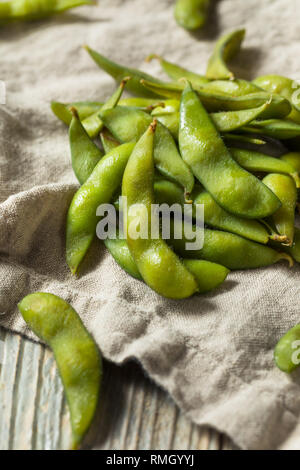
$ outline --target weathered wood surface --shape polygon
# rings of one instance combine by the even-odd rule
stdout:
[[[189,421],[180,411],[168,395],[144,376],[139,366],[132,363],[121,367],[105,362],[101,404],[94,424],[85,442],[85,448],[118,450],[125,449],[179,450],[200,449],[232,449],[233,447],[227,438],[211,430],[201,429]],[[33,343],[17,335],[0,329],[0,450],[17,449],[41,449],[46,450],[67,449],[70,441],[70,428],[69,417],[62,386],[51,351],[38,344]]]

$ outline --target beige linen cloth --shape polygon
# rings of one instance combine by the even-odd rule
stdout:
[[[99,70],[81,46],[87,44],[113,59],[163,77],[157,63],[145,64],[143,59],[150,53],[158,53],[198,72],[203,72],[217,34],[243,26],[247,27],[247,37],[244,49],[235,63],[235,71],[247,78],[268,73],[282,73],[300,79],[299,41],[300,37],[300,0],[222,0],[216,6],[215,16],[206,30],[197,35],[190,35],[174,23],[171,0],[102,0],[97,7],[85,7],[55,19],[40,23],[5,27],[0,30],[0,79],[6,82],[7,102],[0,109],[0,296],[0,325],[31,337],[16,307],[22,296],[35,291],[47,291],[61,296],[73,305],[96,340],[106,358],[119,364],[133,358],[139,361],[148,375],[171,394],[180,407],[195,423],[212,426],[226,433],[242,448],[251,449],[300,448],[300,375],[286,376],[274,366],[272,356],[275,343],[285,331],[300,321],[299,291],[300,267],[290,270],[285,263],[266,269],[232,273],[222,287],[211,294],[182,301],[165,300],[122,271],[98,241],[92,247],[82,267],[80,277],[73,279],[66,265],[64,253],[64,232],[66,211],[78,184],[72,172],[66,127],[53,116],[49,105],[50,101],[103,100],[115,89],[111,78]]]

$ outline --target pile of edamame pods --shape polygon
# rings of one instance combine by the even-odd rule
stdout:
[[[199,75],[154,55],[149,56],[148,60],[157,59],[171,80],[165,82],[139,71],[115,63],[86,46],[87,51],[99,67],[111,75],[119,84],[115,92],[106,102],[52,103],[52,109],[56,116],[68,125],[73,169],[81,186],[73,198],[68,212],[66,231],[66,259],[72,273],[76,273],[95,236],[97,223],[97,207],[104,203],[114,203],[118,207],[118,195],[126,196],[128,201],[126,217],[130,217],[130,206],[147,201],[148,215],[151,221],[150,205],[155,203],[180,204],[191,203],[193,215],[199,203],[204,205],[204,246],[198,250],[186,250],[185,234],[179,239],[171,235],[171,240],[152,240],[150,232],[147,240],[132,240],[127,232],[127,240],[121,238],[104,240],[106,247],[122,268],[136,278],[144,281],[159,294],[168,298],[180,299],[212,290],[225,280],[229,271],[264,267],[285,259],[292,267],[293,259],[300,262],[300,231],[295,228],[295,213],[297,205],[297,190],[300,186],[300,106],[295,99],[300,87],[289,78],[272,75],[258,78],[252,82],[236,78],[227,63],[240,49],[246,30],[238,30],[221,37],[217,42],[209,61],[205,75]],[[136,97],[122,98],[124,87]],[[100,136],[101,146],[96,140]]]
[[[118,264],[133,277],[144,282],[156,292],[166,298],[181,299],[212,290],[224,282],[230,270],[252,269],[271,265],[281,260],[300,262],[300,231],[295,226],[295,213],[298,201],[300,162],[300,106],[298,99],[300,87],[287,77],[272,75],[257,78],[252,82],[236,78],[227,61],[239,51],[245,34],[245,30],[237,30],[219,39],[210,58],[205,76],[199,75],[153,54],[147,60],[158,59],[171,81],[164,82],[143,72],[116,64],[88,47],[85,48],[98,66],[112,76],[118,83],[117,89],[105,103],[85,101],[70,103],[52,102],[52,109],[56,116],[68,126],[73,170],[81,186],[74,196],[68,211],[66,225],[66,259],[72,273],[77,272],[95,236],[98,221],[97,208],[102,204],[113,203],[119,211],[119,194],[127,197],[126,220],[129,227],[132,216],[130,208],[137,204],[143,204],[150,222],[152,203],[190,204],[192,216],[197,212],[197,205],[204,205],[204,246],[198,250],[187,250],[185,236],[174,238],[175,224],[174,218],[170,240],[148,237],[135,239],[125,228],[125,237],[107,238],[104,244]],[[73,435],[73,448],[77,448],[90,425],[96,409],[101,381],[101,359],[98,349],[73,308],[66,302],[53,294],[35,293],[20,301],[19,308],[25,320],[35,333],[54,350],[70,407]],[[299,324],[281,339],[275,350],[275,362],[282,371],[290,372],[300,363],[293,359],[295,340],[299,345],[300,329]],[[121,98],[125,88],[136,97]]]

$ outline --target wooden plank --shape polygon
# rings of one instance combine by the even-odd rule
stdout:
[[[166,393],[146,378],[137,364],[132,363],[119,367],[104,360],[104,376],[99,409],[94,423],[84,443],[84,448],[121,450],[150,449],[154,450],[163,449],[185,450],[192,449],[233,449],[232,445],[228,438],[210,430],[201,429],[189,421]],[[0,449],[40,449],[51,450],[68,448],[71,435],[69,416],[61,382],[52,352],[42,346],[0,328]],[[1,343],[3,351],[1,356]]]

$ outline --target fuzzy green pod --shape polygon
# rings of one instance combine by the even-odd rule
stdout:
[[[78,114],[76,108],[71,108],[73,116],[69,129],[69,138],[71,153],[73,171],[81,185],[88,179],[95,167],[102,157],[103,155],[99,148],[90,138],[82,125]]]
[[[235,56],[240,49],[242,43],[245,37],[246,29],[241,29],[229,33],[223,36],[218,40],[216,44],[212,55],[209,60],[206,73],[206,77],[210,79],[216,80],[221,79],[228,79],[232,80],[234,76],[233,72],[228,69],[227,62]]]
[[[295,183],[291,177],[280,174],[272,174],[272,173],[263,178],[263,183],[272,190],[273,193],[278,197],[281,202],[281,207],[274,213],[270,219],[274,225],[278,233],[287,239],[283,242],[287,245],[292,246],[294,238],[295,214],[297,199],[297,191]]]
[[[217,130],[198,97],[189,84],[188,84],[182,96],[180,112],[179,147],[183,159],[190,167],[194,174],[221,207],[227,211],[241,217],[256,219],[262,218],[272,214],[280,207],[280,201],[266,186],[253,175],[249,173],[237,164],[230,154]]]
[[[64,300],[54,294],[38,292],[27,296],[17,305],[25,321],[34,333],[53,350],[66,395],[70,411],[72,430],[72,449],[77,449],[80,445],[94,418],[98,402],[102,376],[102,361],[100,353],[93,339],[84,326],[76,311]]]
[[[134,94],[142,97],[151,98],[155,98],[160,95],[154,92],[145,89],[140,83],[141,79],[144,79],[152,81],[156,83],[160,83],[161,81],[139,70],[120,65],[112,61],[94,50],[87,46],[84,46],[87,51],[91,57],[99,67],[115,79],[119,83],[126,77],[132,77],[127,87],[128,91]]]
[[[129,249],[143,279],[154,291],[167,298],[180,299],[189,297],[198,291],[196,280],[192,274],[187,270],[180,260],[160,237],[156,239],[151,239],[151,224],[152,216],[151,205],[155,202],[153,185],[154,181],[154,136],[156,128],[156,121],[154,121],[139,140],[129,160],[124,174],[122,186],[122,196],[127,197],[127,210],[125,215],[126,225],[126,238]],[[147,235],[142,237],[134,237],[131,228],[133,223],[141,227],[144,220],[147,220]],[[138,206],[143,210],[139,215],[133,214],[132,209]]]
[[[168,243],[174,248],[175,252],[184,258],[197,259],[202,259],[216,263],[226,267],[231,270],[238,270],[253,269],[272,265],[282,260],[287,260],[290,266],[294,265],[292,259],[287,253],[280,253],[269,247],[249,240],[232,233],[216,230],[205,229],[204,236],[204,246],[199,250],[186,250],[186,246],[187,240],[184,235],[179,239],[173,237]]]

